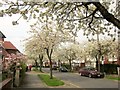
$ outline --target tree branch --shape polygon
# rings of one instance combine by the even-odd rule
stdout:
[[[92,2],[98,9],[104,18],[105,19],[109,22],[113,23],[116,27],[118,27],[119,30],[120,28],[120,21],[114,17],[115,16],[111,14],[106,10],[108,9],[104,9],[106,8],[100,4],[102,3],[98,2]]]
[[[97,8],[93,11],[91,20],[89,24],[89,27],[91,27],[91,24],[93,21],[95,14],[98,10]]]

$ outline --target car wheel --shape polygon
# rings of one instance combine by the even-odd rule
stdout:
[[[92,76],[93,75],[89,74],[89,78],[92,78]]]
[[[82,73],[78,73],[80,74],[81,77],[82,75]]]

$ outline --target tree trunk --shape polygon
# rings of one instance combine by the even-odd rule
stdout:
[[[98,59],[96,54],[95,58],[96,60],[96,68],[98,71]]]
[[[95,59],[96,57],[96,67],[97,71],[100,71],[100,61],[101,55],[99,51],[98,55],[96,55]]]
[[[100,73],[100,59],[101,57],[100,52],[99,50],[98,61],[98,70]]]
[[[61,65],[61,61],[59,60],[58,60],[58,65],[59,69]]]
[[[52,62],[50,58],[50,79],[53,79],[52,70]]]
[[[42,65],[43,55],[39,55],[40,65],[40,72],[42,72]]]
[[[70,71],[71,73],[72,69],[71,59],[69,59]]]
[[[50,79],[53,79],[52,70],[52,61],[51,57],[52,55],[53,49],[49,50],[49,48],[46,48],[46,52],[50,63]]]
[[[37,60],[35,60],[35,67],[37,70]]]

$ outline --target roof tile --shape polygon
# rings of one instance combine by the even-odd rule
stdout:
[[[17,48],[9,41],[4,41],[3,45],[5,49],[13,49],[17,50]]]

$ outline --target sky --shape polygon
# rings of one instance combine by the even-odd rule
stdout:
[[[22,52],[24,52],[24,46],[23,48],[24,42],[22,41],[30,36],[28,32],[30,29],[30,24],[33,24],[30,22],[26,22],[28,21],[21,19],[20,21],[19,19],[19,24],[17,25],[12,25],[12,21],[16,21],[19,17],[19,15],[14,15],[11,17],[7,16],[3,17],[0,17],[0,31],[2,31],[2,33],[6,36],[5,41],[11,41],[17,49],[21,51]]]
[[[2,33],[6,36],[5,41],[11,41],[17,49],[21,51],[23,54],[24,52],[24,41],[22,40],[24,40],[30,36],[29,32],[30,28],[30,25],[34,23],[36,21],[32,20],[28,22],[25,20],[21,19],[19,20],[19,24],[17,25],[12,25],[12,21],[16,21],[19,17],[19,15],[14,15],[11,17],[8,16],[0,17],[0,31],[2,31]],[[82,41],[86,40],[86,37],[81,34],[80,33],[83,33],[81,32],[79,33],[80,36],[81,37],[77,40],[82,40]]]
[[[27,21],[22,19],[22,17],[19,21],[19,24],[17,25],[12,25],[12,21],[16,21],[20,16],[18,15],[14,15],[11,17],[8,16],[0,17],[0,31],[2,31],[5,36],[6,36],[5,41],[11,41],[17,49],[21,51],[23,54],[24,52],[24,45],[23,47],[24,43],[23,40],[29,37],[30,36],[28,32],[29,32],[30,28],[30,25],[34,23],[34,20],[30,20],[28,23]],[[78,35],[79,35],[78,41],[82,42],[87,40],[85,36],[84,37],[81,30]]]

